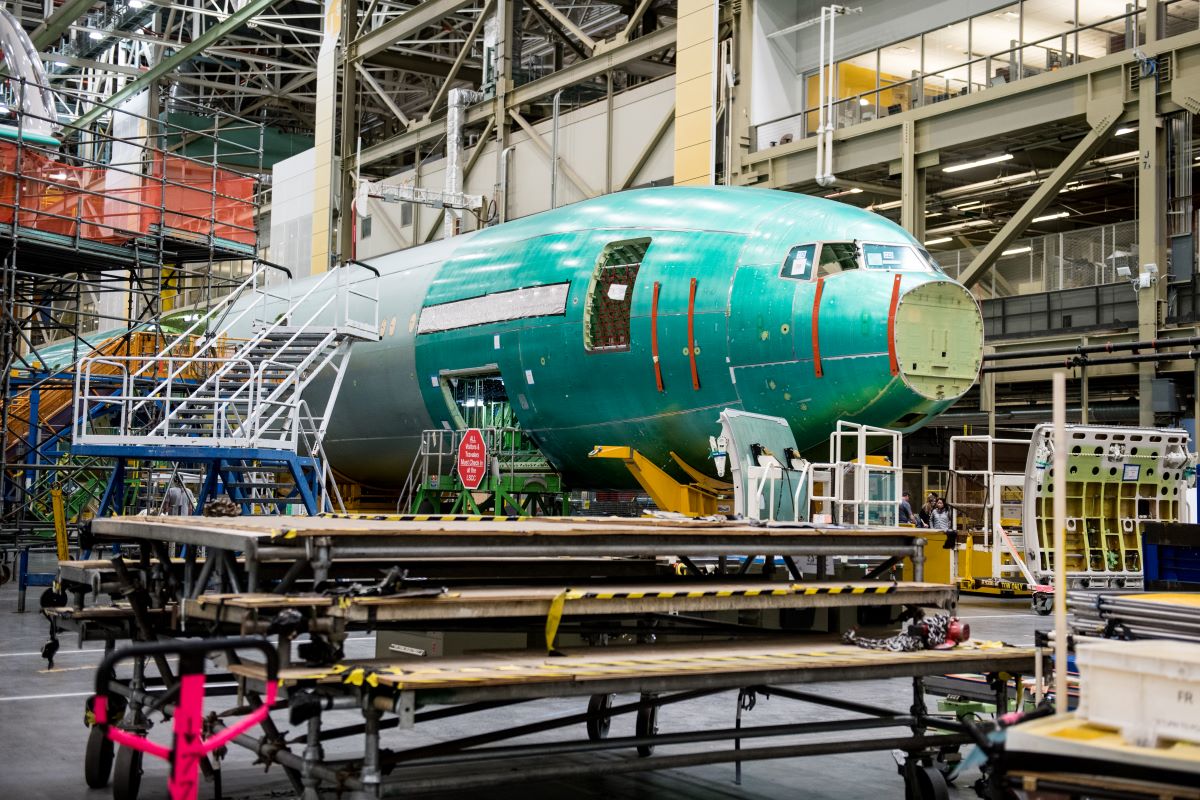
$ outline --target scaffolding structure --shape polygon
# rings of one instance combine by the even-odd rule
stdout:
[[[213,302],[239,285],[257,255],[258,177],[262,170],[262,129],[255,123],[201,107],[188,107],[189,128],[170,123],[151,92],[105,110],[91,126],[61,125],[59,112],[80,104],[70,92],[10,76],[0,80],[0,360],[5,413],[0,418],[0,544],[33,544],[52,536],[50,492],[57,487],[65,491],[68,523],[76,525],[95,512],[114,466],[110,459],[73,454],[71,436],[77,368],[86,359],[146,358],[160,351],[186,327],[180,319],[205,317]],[[173,471],[149,460],[137,463],[123,507],[135,511],[159,506]],[[196,344],[190,339],[176,345],[181,353]],[[240,170],[229,163],[256,165]],[[183,102],[172,98],[173,112]]]

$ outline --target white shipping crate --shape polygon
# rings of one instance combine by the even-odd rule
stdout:
[[[1076,659],[1080,674],[1081,692],[1077,715],[1090,722],[1119,730],[1126,741],[1137,746],[1154,747],[1162,740],[1174,740],[1200,744],[1200,644],[1160,640],[1078,642],[1076,650]]]

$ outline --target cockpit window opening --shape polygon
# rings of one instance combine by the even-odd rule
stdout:
[[[779,277],[798,280],[806,280],[810,278],[815,260],[816,244],[807,244],[794,247],[790,250],[784,262]]]
[[[870,269],[882,269],[916,271],[929,271],[931,259],[924,259],[909,244],[894,244],[866,243],[861,245],[863,254],[864,265]]]
[[[827,242],[822,244],[818,269],[818,275],[823,277],[859,267],[858,254],[858,246],[853,242]]]
[[[640,267],[651,242],[650,237],[613,242],[607,245],[598,259],[588,291],[584,319],[584,343],[587,351],[626,351],[630,349],[631,332],[630,323],[633,289]]]
[[[922,247],[918,247],[917,250],[929,267],[938,272],[944,272],[944,270],[928,250]]]

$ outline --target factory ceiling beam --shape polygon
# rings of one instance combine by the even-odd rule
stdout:
[[[578,41],[590,52],[595,49],[596,42],[567,16],[548,0],[531,0],[561,26],[573,34]]]
[[[959,282],[969,288],[979,281],[991,268],[1006,248],[1026,230],[1033,218],[1039,215],[1058,195],[1060,191],[1080,168],[1092,158],[1101,147],[1111,139],[1124,108],[1123,92],[1095,99],[1087,112],[1092,127],[1073,149],[1011,217],[1000,230],[980,251],[958,278]]]
[[[38,51],[43,51],[58,42],[76,21],[94,5],[95,0],[67,0],[31,32],[30,39]]]
[[[529,5],[529,9],[539,20],[550,34],[557,37],[575,52],[579,58],[589,58],[592,51],[567,35],[557,22],[538,5]]]
[[[622,43],[629,41],[631,35],[634,30],[641,21],[653,0],[641,0],[631,14],[626,26],[618,37],[618,41]]]
[[[364,60],[376,65],[407,72],[435,77],[448,78],[450,74],[453,64],[406,54],[386,51],[378,53]],[[465,64],[459,70],[458,75],[462,80],[475,84],[482,82],[482,69],[478,66]]]
[[[249,0],[244,6],[207,30],[170,56],[161,60],[136,79],[128,83],[106,100],[106,105],[97,105],[74,121],[70,127],[83,128],[99,119],[111,107],[116,107],[190,59],[202,52],[209,46],[241,27],[274,4],[277,0]]]
[[[359,36],[351,45],[347,57],[353,59],[366,59],[389,48],[394,42],[407,38],[428,26],[471,4],[474,0],[426,0],[426,1],[384,23],[378,27]]]
[[[675,26],[671,25],[656,30],[625,44],[614,46],[591,58],[575,62],[552,74],[511,89],[504,97],[507,108],[515,108],[637,61],[674,44],[676,36]],[[363,149],[357,166],[364,167],[407,151],[425,142],[437,140],[445,135],[445,121],[442,119],[413,127],[405,133]],[[494,114],[492,104],[482,103],[467,109],[466,124],[480,124]]]

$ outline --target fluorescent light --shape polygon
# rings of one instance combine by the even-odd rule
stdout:
[[[1008,250],[1002,252],[1001,256],[1009,256],[1022,254],[1031,252],[1031,246],[1025,246],[1023,247],[1019,247]]]
[[[859,101],[860,106],[867,106],[871,105],[871,102],[866,98],[860,98]]]
[[[145,6],[143,0],[128,0],[128,6],[133,9],[140,9]]]
[[[835,198],[843,196],[862,193],[863,189],[856,187],[855,187],[828,194],[823,197],[828,198]]]
[[[1136,132],[1137,128],[1133,127],[1123,127],[1117,129],[1114,135],[1119,136],[1126,135],[1130,133]]]
[[[934,212],[926,213],[925,218],[929,219],[945,215],[945,212],[938,211]]]
[[[1067,211],[1059,211],[1061,212],[1052,213],[1037,217],[1031,220],[1032,223],[1044,222],[1067,217],[1071,214]]]
[[[104,38],[104,33],[100,31],[94,30],[89,32],[89,37],[93,40],[100,40]]]
[[[975,161],[943,167],[943,172],[950,173],[956,172],[981,166],[1007,161],[1012,159],[1013,155],[1009,153],[999,155],[985,158]]]
[[[1102,164],[1111,163],[1124,160],[1133,159],[1139,154],[1137,150],[1094,159],[1094,163]]]
[[[931,246],[944,243],[951,242],[953,239],[953,237],[946,236],[924,241],[925,246]]]
[[[70,66],[68,62],[62,61],[54,61],[54,66],[62,68],[65,68]]]
[[[961,210],[968,210],[983,206],[985,204],[980,200],[973,200],[952,206],[956,209]]]

